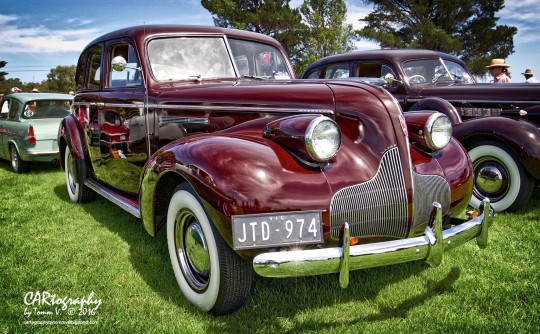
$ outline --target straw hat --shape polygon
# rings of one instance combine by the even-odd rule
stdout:
[[[526,69],[524,73],[520,73],[523,75],[534,75],[534,73],[532,69]]]
[[[503,67],[507,68],[511,66],[507,64],[506,64],[504,59],[492,59],[491,64],[485,67],[488,68],[499,67]]]

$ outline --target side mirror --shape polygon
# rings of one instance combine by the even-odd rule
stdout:
[[[404,83],[400,80],[395,78],[393,74],[388,73],[383,77],[380,78],[385,81],[385,82],[384,86],[388,88],[395,88]]]
[[[125,70],[127,66],[127,61],[121,56],[117,56],[113,58],[111,63],[113,70],[120,72]]]

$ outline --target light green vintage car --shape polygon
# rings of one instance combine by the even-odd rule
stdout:
[[[37,93],[17,93],[4,96],[1,103],[0,122],[0,157],[11,161],[14,172],[21,173],[29,170],[32,162],[48,162],[59,161],[59,151],[56,139],[59,126],[62,119],[69,114],[69,110],[73,97],[67,94]]]

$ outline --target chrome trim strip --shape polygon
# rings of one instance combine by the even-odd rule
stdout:
[[[208,124],[209,122],[208,118],[200,117],[189,117],[169,116],[159,116],[159,122],[165,124],[171,123],[186,124]]]
[[[38,151],[28,150],[26,152],[27,155],[35,156],[40,155],[48,155],[59,154],[59,150],[42,151]]]
[[[437,224],[442,224],[442,217],[436,214],[435,227],[426,227],[426,234],[419,237],[369,244],[350,246],[349,270],[356,270],[427,259],[439,256],[437,252],[446,251],[463,244],[474,238],[481,249],[487,242],[487,231],[492,221],[493,213],[490,208],[487,198],[484,202],[483,210],[479,216],[461,224],[445,230],[440,234],[434,230]],[[344,249],[340,247],[331,248],[260,253],[253,260],[253,267],[256,273],[265,277],[293,277],[324,274],[339,273]]]
[[[111,190],[103,186],[96,181],[91,179],[87,179],[84,184],[99,194],[120,207],[129,213],[139,218],[141,217],[139,208],[134,206],[129,203],[123,201],[120,196],[116,194]]]
[[[276,113],[293,113],[316,114],[326,114],[333,115],[335,111],[328,109],[313,109],[291,108],[265,107],[260,107],[252,106],[254,107],[242,106],[222,106],[210,105],[206,106],[177,104],[173,105],[157,104],[148,104],[147,108],[164,109],[178,109],[195,111],[214,112],[245,112]],[[103,107],[117,108],[121,107],[126,108],[140,108],[144,105],[138,104],[128,104],[104,103]],[[101,106],[100,103],[92,102],[74,102],[73,106]]]
[[[497,104],[528,104],[533,105],[540,104],[540,100],[536,101],[525,101],[507,100],[509,101],[503,100],[504,101],[496,100],[462,100],[464,99],[458,100],[451,100],[443,98],[447,101],[453,104],[453,103],[464,104],[485,103],[492,104],[496,103]],[[400,99],[400,101],[408,102],[412,102],[414,103],[422,100],[426,98],[414,99],[408,98],[406,99],[402,98],[404,99]]]

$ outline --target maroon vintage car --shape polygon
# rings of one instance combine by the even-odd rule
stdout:
[[[471,204],[478,207],[484,197],[489,197],[495,211],[517,210],[528,201],[536,183],[540,183],[540,84],[519,84],[499,85],[476,83],[464,62],[458,58],[444,53],[426,50],[404,49],[385,49],[371,51],[355,52],[327,57],[308,65],[301,78],[342,78],[357,77],[365,79],[378,78],[384,83],[386,89],[396,97],[405,111],[429,109],[445,113],[453,123],[453,134],[467,149],[473,162],[474,170],[475,186]]]
[[[424,259],[434,267],[440,263],[444,251],[476,238],[480,247],[486,247],[491,211],[487,200],[476,217],[461,221],[472,193],[472,165],[464,149],[451,135],[451,123],[441,112],[425,111],[403,115],[397,101],[383,89],[370,85],[352,82],[295,80],[290,63],[281,45],[271,38],[258,34],[212,27],[147,25],[112,32],[93,41],[82,52],[77,67],[75,100],[72,114],[62,122],[58,138],[70,199],[75,202],[89,201],[98,193],[141,219],[145,229],[153,236],[163,227],[166,231],[172,266],[180,289],[187,299],[201,309],[217,315],[232,312],[244,304],[249,294],[253,271],[268,278],[338,273],[342,287],[347,286],[349,270]],[[111,122],[126,142],[103,140],[102,132],[111,132]]]

